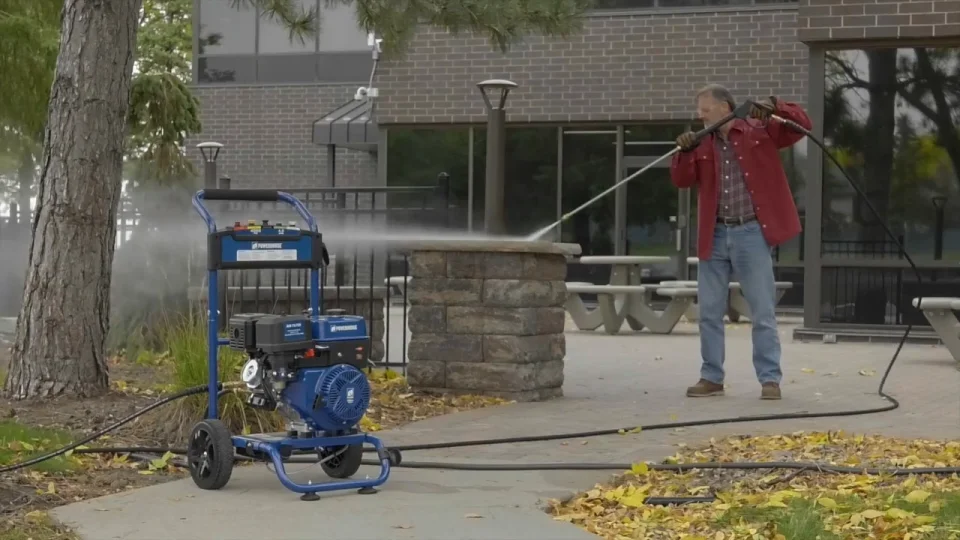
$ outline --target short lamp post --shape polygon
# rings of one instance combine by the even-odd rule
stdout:
[[[485,210],[484,228],[487,235],[504,235],[506,231],[504,201],[506,126],[505,102],[510,91],[519,86],[514,82],[501,79],[484,80],[477,84],[485,103],[488,115],[486,161],[485,196],[484,204]],[[499,97],[492,97],[495,92],[499,93]]]
[[[200,151],[204,162],[204,189],[213,189],[217,188],[217,160],[219,153],[223,146],[221,143],[213,142],[203,142],[196,145]]]
[[[934,231],[935,235],[934,242],[934,260],[941,260],[943,252],[943,244],[945,212],[945,205],[947,200],[947,196],[934,196],[931,200],[935,210],[935,222]]]

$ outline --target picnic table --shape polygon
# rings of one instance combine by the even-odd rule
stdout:
[[[731,281],[729,288],[730,294],[728,301],[728,307],[727,316],[731,322],[738,322],[742,317],[750,318],[750,311],[749,304],[743,295],[740,283],[736,281]],[[775,281],[776,295],[775,303],[779,303],[788,289],[792,288],[793,283],[785,281]],[[695,321],[699,319],[699,306],[696,303],[687,310],[686,317],[688,321]],[[680,284],[686,286],[697,287],[697,281],[679,281],[677,282],[664,282],[669,285]],[[694,266],[699,264],[699,257],[687,257],[687,263]]]
[[[602,326],[609,335],[619,333],[625,319],[631,329],[638,331],[646,328],[655,333],[670,333],[696,298],[696,289],[680,287],[662,287],[658,285],[642,284],[643,266],[670,263],[673,259],[667,256],[583,256],[569,261],[578,264],[599,264],[612,266],[609,284],[597,284],[578,282],[567,282],[566,308],[577,327],[582,330],[594,330]],[[654,292],[670,298],[667,307],[659,313],[651,307]],[[592,310],[587,309],[580,294],[596,294],[599,306]]]

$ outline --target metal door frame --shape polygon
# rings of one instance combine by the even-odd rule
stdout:
[[[690,265],[686,263],[690,252],[691,204],[691,189],[678,189],[677,215],[670,218],[675,225],[677,262],[677,280],[689,280]],[[625,124],[617,124],[616,129],[616,154],[615,169],[618,175],[614,182],[619,182],[629,174],[629,169],[640,169],[661,157],[655,155],[625,156],[625,146],[657,146],[672,145],[674,141],[633,141],[628,144],[625,140]],[[615,255],[626,255],[626,221],[627,183],[615,190]],[[670,168],[670,161],[664,161],[653,168]]]

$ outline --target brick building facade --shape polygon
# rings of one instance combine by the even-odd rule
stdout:
[[[562,198],[576,175],[604,185],[624,175],[630,159],[642,164],[694,123],[693,93],[706,83],[724,83],[740,100],[771,95],[804,104],[814,121],[814,133],[862,157],[853,176],[866,180],[881,176],[874,187],[889,219],[895,219],[922,269],[938,269],[939,287],[960,287],[960,273],[943,253],[960,253],[960,224],[934,220],[930,199],[960,201],[959,163],[943,156],[960,156],[960,148],[947,148],[921,173],[904,168],[918,159],[898,137],[920,137],[934,145],[947,144],[940,132],[957,122],[932,99],[960,89],[960,80],[948,86],[930,76],[898,77],[899,70],[934,67],[954,78],[960,64],[960,3],[956,0],[598,0],[598,8],[585,19],[583,31],[566,39],[528,36],[506,53],[497,52],[486,39],[422,26],[403,56],[382,59],[375,80],[380,143],[375,151],[338,150],[337,186],[382,185],[417,177],[404,167],[422,168],[425,176],[447,171],[455,181],[470,174],[471,192],[482,198],[485,107],[476,83],[501,77],[519,83],[507,101],[507,124],[537,153],[544,154],[540,165],[522,170],[542,183],[517,187],[528,178],[508,178],[507,188],[517,194],[515,214],[554,210],[528,198],[544,188],[543,177],[557,177],[543,197],[556,197],[556,217],[574,207]],[[311,142],[313,122],[352,98],[358,87],[368,85],[370,53],[359,30],[350,35],[342,18],[333,38],[319,38],[315,46],[280,53],[276,42],[229,51],[197,50],[196,91],[201,100],[204,133],[190,142],[213,139],[226,145],[219,168],[239,186],[327,187],[327,149]],[[791,247],[790,278],[799,285],[794,302],[802,307],[807,327],[825,327],[835,324],[924,324],[908,304],[903,259],[879,260],[875,252],[896,253],[897,249],[881,241],[849,188],[811,143],[789,158],[797,201],[804,213],[804,235]],[[630,225],[635,203],[641,196],[617,193],[616,215],[595,217],[584,230],[607,226],[617,253],[624,253],[625,229],[651,229],[650,224]],[[681,206],[662,172],[659,191],[668,215],[656,217],[665,228]],[[237,66],[256,56],[233,76],[204,78],[204,66]],[[225,4],[230,0],[195,0],[199,15],[195,34],[203,39],[204,5]],[[468,151],[425,132],[458,131],[458,144],[474,143]],[[876,152],[878,127],[897,148]],[[418,159],[386,155],[396,139],[404,154],[418,153]],[[924,184],[913,191],[892,191],[907,181]],[[236,26],[231,15],[221,15],[217,28]],[[513,156],[519,169],[537,156]],[[434,155],[448,160],[431,168],[423,165]],[[851,80],[838,82],[832,70],[846,71]],[[659,130],[655,140],[628,140]],[[580,150],[576,167],[563,161]],[[627,155],[631,143],[647,155]],[[470,198],[470,209],[481,214],[478,199]],[[263,36],[261,21],[250,35]],[[299,0],[305,5],[323,5],[317,0]],[[589,145],[610,155],[599,158]],[[558,156],[543,153],[552,144]],[[465,202],[468,187],[458,187]]]
[[[385,64],[378,79],[382,94],[378,116],[380,124],[449,123],[485,122],[485,110],[475,83],[491,78],[505,78],[520,84],[508,101],[508,122],[598,122],[690,119],[694,113],[692,93],[708,82],[720,82],[742,97],[775,94],[791,100],[803,101],[806,97],[807,59],[806,47],[796,40],[798,10],[795,3],[733,10],[689,10],[671,13],[641,10],[589,17],[581,34],[566,39],[531,36],[505,55],[493,50],[484,38],[454,37],[439,29],[424,28],[403,60]]]

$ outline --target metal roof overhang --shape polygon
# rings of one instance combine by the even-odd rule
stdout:
[[[379,131],[378,126],[373,117],[374,106],[371,100],[351,100],[328,113],[322,118],[315,121],[313,125],[313,142],[318,145],[335,146],[360,150],[373,151],[377,149],[379,140]]]

